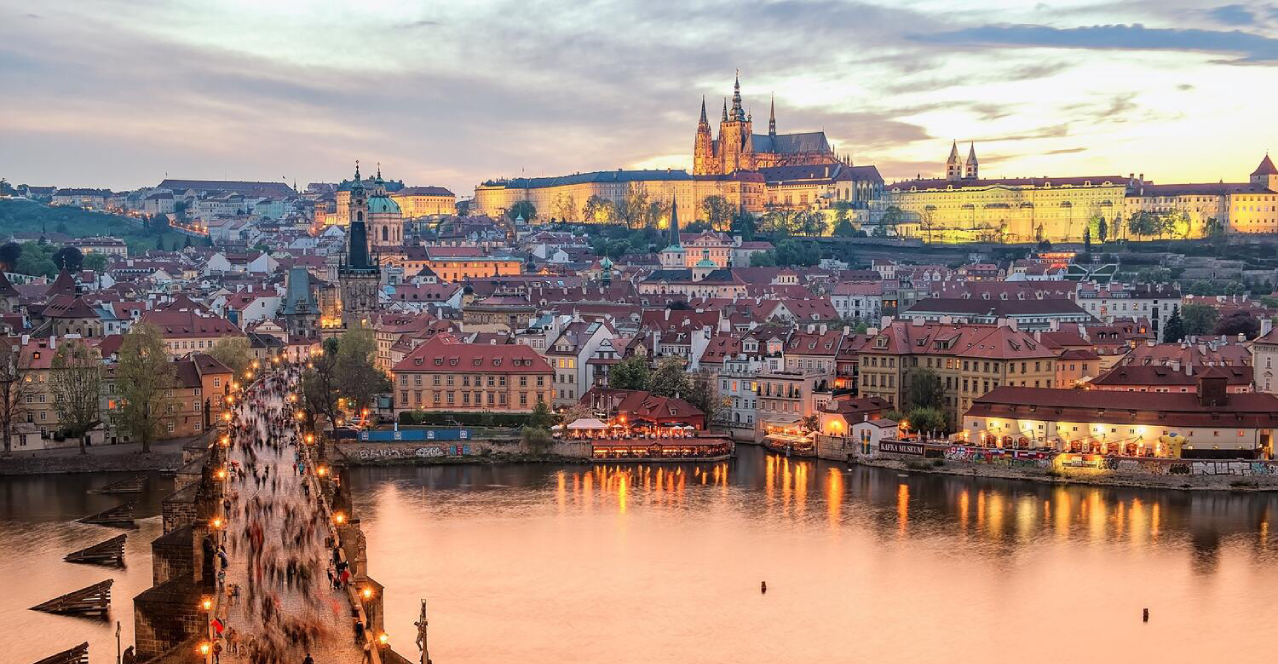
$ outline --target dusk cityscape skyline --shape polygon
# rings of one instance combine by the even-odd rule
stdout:
[[[24,92],[5,101],[0,170],[27,183],[136,189],[168,177],[333,182],[347,173],[353,155],[379,161],[397,177],[467,192],[483,179],[630,168],[690,168],[690,128],[703,95],[713,109],[727,94],[737,68],[748,109],[762,117],[774,94],[783,131],[825,131],[839,153],[878,167],[886,181],[935,175],[951,140],[979,144],[986,174],[1001,176],[1145,173],[1153,182],[1236,180],[1268,149],[1264,137],[1278,47],[1278,10],[1267,4],[1123,3],[1076,2],[1026,8],[1020,3],[956,11],[941,3],[921,3],[908,9],[870,2],[606,3],[527,15],[520,4],[466,3],[463,7],[380,2],[359,10],[340,4],[286,3],[263,8],[253,3],[43,3],[0,2],[0,86]]]

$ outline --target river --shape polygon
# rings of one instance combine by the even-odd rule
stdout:
[[[1272,662],[1266,636],[1278,613],[1278,543],[1269,535],[1278,496],[1045,486],[1030,483],[927,475],[784,459],[745,446],[731,463],[669,466],[450,466],[353,469],[349,478],[366,534],[371,576],[386,586],[387,630],[396,649],[415,660],[414,635],[420,597],[429,602],[431,655],[438,664],[613,662],[1059,662],[1077,661]],[[87,493],[121,476],[0,478],[0,655],[0,662],[23,664],[88,639],[93,664],[115,662],[114,620],[121,619],[126,645],[132,634],[132,597],[150,585],[149,541],[159,534],[158,503],[172,482],[153,477],[139,507],[141,529],[129,532],[126,570],[63,563],[62,555],[121,532],[72,520],[121,502],[121,498]],[[116,578],[110,623],[35,613],[26,607],[106,578]]]

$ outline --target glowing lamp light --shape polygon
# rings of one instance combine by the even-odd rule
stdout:
[[[213,605],[213,601],[211,597],[207,596],[203,596],[201,600],[200,606],[204,611],[208,611],[212,609]]]
[[[384,646],[388,644],[388,636],[384,631],[378,635],[378,641],[380,645]]]
[[[337,512],[333,514],[333,519],[336,524],[341,525],[346,522],[346,515],[342,512]]]
[[[253,369],[257,369],[260,365],[258,359],[257,361],[256,359],[252,361],[251,365]]]
[[[296,413],[296,418],[298,421],[302,421],[305,417],[304,413],[303,413],[299,411],[299,412]]]
[[[227,469],[223,468],[218,469],[216,474],[218,479],[225,479],[227,476]]]
[[[373,596],[373,590],[370,586],[365,586],[361,591],[362,598],[366,601],[370,600]]]
[[[214,517],[210,522],[210,526],[214,529],[221,529],[224,523],[223,519],[220,517]]]
[[[321,466],[317,469],[317,473],[320,477],[324,477],[328,475],[328,468],[325,466]]]
[[[229,446],[230,443],[230,439],[229,435],[224,435],[220,440],[220,444],[223,446]]]
[[[305,437],[305,443],[310,444],[314,443],[314,434],[308,433]]]
[[[211,645],[208,641],[204,641],[199,644],[198,649],[199,654],[206,656],[211,652]]]
[[[230,422],[232,418],[232,416],[230,412],[227,412],[223,413],[223,419],[228,422]]]

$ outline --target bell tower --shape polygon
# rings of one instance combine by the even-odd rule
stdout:
[[[963,179],[963,163],[957,151],[957,144],[955,140],[952,144],[951,152],[946,163],[946,179],[950,181],[957,181]]]
[[[693,175],[699,175],[714,174],[718,173],[711,130],[707,117],[704,95],[703,97],[698,126],[694,142],[694,154]]]
[[[728,174],[740,170],[754,170],[752,131],[752,120],[747,115],[742,105],[738,72],[734,82],[734,90],[731,109],[726,112],[726,119],[721,123],[719,147],[722,163],[722,174]]]

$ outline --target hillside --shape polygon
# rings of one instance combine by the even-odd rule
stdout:
[[[0,237],[6,238],[12,233],[62,233],[73,237],[110,236],[122,239],[128,244],[130,255],[135,255],[157,247],[157,236],[154,231],[142,227],[137,220],[117,215],[64,206],[54,207],[19,199],[0,199]],[[182,246],[186,237],[171,231],[163,233],[165,247],[169,249]]]

